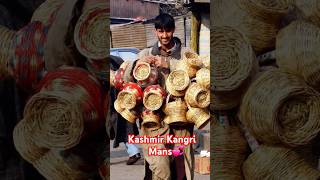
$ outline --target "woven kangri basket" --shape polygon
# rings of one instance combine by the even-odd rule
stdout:
[[[154,111],[160,109],[163,104],[165,96],[166,96],[165,93],[164,89],[162,89],[159,85],[155,85],[153,86],[149,86],[149,88],[147,87],[144,92],[143,101],[144,106],[149,110]]]
[[[207,89],[201,86],[197,83],[191,83],[191,84],[188,88],[185,95],[185,101],[193,107],[204,108],[208,107],[210,104],[210,91]]]
[[[119,102],[121,108],[126,109],[132,109],[136,106],[137,102],[136,97],[133,93],[128,91],[123,90],[118,93],[117,99]]]
[[[207,89],[211,88],[210,87],[210,70],[206,68],[201,68],[198,72],[197,70],[196,76],[196,80],[198,84]]]
[[[106,3],[97,3],[93,6],[92,6],[83,12],[76,25],[74,33],[74,40],[77,47],[80,53],[88,58],[98,60],[107,58],[109,54],[106,50],[109,46],[108,34],[106,31],[109,24],[108,15],[109,11]]]
[[[231,179],[240,180],[244,179],[242,173],[241,167],[246,157],[248,152],[248,148],[247,143],[241,132],[239,127],[234,125],[230,126],[223,126],[218,122],[213,122],[211,125],[212,134],[210,139],[211,151],[215,153],[213,153],[211,159],[211,171],[214,175],[215,178],[220,179]]]
[[[289,3],[285,0],[240,0],[242,6],[251,16],[256,17],[267,23],[276,24],[280,22],[281,18],[288,14],[289,10]]]
[[[210,114],[207,110],[200,108],[195,108],[188,106],[188,110],[186,114],[186,116],[187,120],[195,124],[198,129],[201,129],[207,125],[210,121]]]
[[[170,124],[180,124],[182,125],[186,123],[190,123],[186,118],[187,106],[185,102],[179,98],[177,100],[170,102],[169,103],[170,96],[167,96],[167,102],[163,109],[163,112],[168,116],[165,120],[165,123]]]
[[[214,27],[212,33],[212,38],[214,39],[211,50],[214,55],[212,63],[211,76],[214,86],[215,86],[214,91],[219,92],[231,91],[236,89],[240,87],[243,82],[248,79],[253,70],[257,68],[255,60],[255,56],[250,44],[246,37],[238,31],[230,27]]]
[[[65,0],[46,0],[34,11],[32,17],[31,16],[31,21],[39,21],[46,25],[47,25],[51,24],[55,15],[55,14],[60,8],[63,5],[64,1]]]
[[[166,83],[166,89],[168,92],[170,94],[174,96],[181,97],[185,95],[186,90],[178,91],[173,88],[171,84],[171,82],[170,84],[167,78]]]
[[[124,109],[120,114],[121,114],[121,116],[131,123],[135,123],[137,118],[137,112],[136,114],[135,110]]]
[[[319,1],[315,0],[307,0],[309,1],[303,0],[292,0],[297,8],[302,12],[306,19],[310,20],[313,23],[318,26],[320,25],[320,14],[319,10],[320,6]]]
[[[185,71],[181,70],[175,70],[171,72],[167,78],[166,82],[166,86],[170,86],[171,87],[175,90],[178,91],[182,91],[186,89],[189,85],[190,81],[190,79],[188,75]]]
[[[49,180],[68,179],[76,180],[77,179],[81,180],[88,179],[92,178],[93,174],[94,173],[88,173],[81,170],[77,167],[83,167],[87,166],[86,162],[84,162],[81,158],[77,157],[71,157],[72,159],[71,160],[67,160],[66,158],[61,155],[61,151],[51,150],[43,156],[33,164],[40,174],[44,176],[45,178]]]
[[[115,100],[114,105],[115,110],[119,113],[120,113],[125,109],[121,107],[119,101],[117,100]]]
[[[182,70],[187,72],[189,77],[191,78],[195,77],[198,70],[199,69],[191,66],[190,66],[186,60],[187,59],[182,59],[184,60],[181,60],[177,63],[176,68],[176,70]]]
[[[34,141],[32,134],[32,124],[29,125],[25,120],[21,120],[16,126],[13,131],[13,141],[16,149],[23,158],[30,163],[32,163],[39,159],[42,156],[48,151],[48,149],[37,146]]]
[[[60,91],[48,92],[50,91],[41,91],[30,98],[25,107],[24,112],[24,116],[26,123],[33,124],[33,135],[34,139],[37,139],[36,144],[41,147],[51,148],[66,149],[70,148],[78,144],[81,138],[84,134],[84,121],[85,121],[82,110],[72,97],[72,93]]]
[[[242,8],[240,4],[241,4],[240,0],[230,0],[226,1],[222,0],[215,1],[215,6],[213,6],[213,10],[212,25],[215,26],[229,26],[244,34],[249,40],[255,52],[258,54],[269,51],[269,50],[274,49],[275,45],[275,38],[277,33],[280,28],[278,24],[267,23],[257,18],[252,16]],[[213,44],[215,40],[212,35],[216,34],[211,30],[211,43],[209,44]],[[212,52],[213,48],[211,48],[211,54],[215,54]]]
[[[293,151],[289,149],[282,147],[272,147],[263,145],[259,147],[256,151],[252,153],[244,163],[242,168],[243,170],[244,177],[250,179],[288,179],[292,180],[311,179],[320,179],[320,171],[313,168],[302,159]]]
[[[187,63],[188,65],[198,69],[199,68],[203,65],[203,63],[201,59],[198,54],[195,53],[191,51],[187,51],[183,53],[183,58]]]
[[[320,28],[312,24],[305,21],[294,21],[289,25],[284,28],[277,34],[276,52],[277,65],[281,68],[301,76],[305,79],[307,83],[316,88],[319,89],[320,77],[320,52]]]
[[[142,126],[143,126],[148,129],[150,130],[152,129],[156,129],[160,128],[161,124],[160,126],[160,116],[157,114],[151,111],[145,111],[147,112],[143,112],[142,117]]]
[[[201,58],[203,62],[204,67],[210,69],[210,55],[205,55],[207,56],[202,56]]]
[[[151,72],[151,68],[149,64],[147,63],[142,63],[140,64],[134,68],[133,73],[134,78],[139,81],[140,80],[142,81],[147,79],[149,76]]]
[[[257,139],[268,144],[275,144],[281,142],[289,146],[295,146],[307,144],[314,138],[315,138],[320,130],[320,124],[319,120],[320,114],[320,94],[312,88],[307,86],[303,80],[297,76],[276,69],[265,72],[253,82],[244,96],[240,109],[240,119],[241,121]]]

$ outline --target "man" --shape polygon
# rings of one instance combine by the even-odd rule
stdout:
[[[153,46],[153,47],[142,50],[139,54],[139,60],[135,62],[126,69],[131,71],[126,72],[128,79],[132,73],[132,69],[143,61],[153,65],[158,68],[161,75],[162,75],[158,82],[164,87],[166,77],[167,77],[170,71],[174,70],[177,63],[181,58],[186,49],[182,47],[180,39],[173,36],[175,29],[175,23],[173,17],[168,14],[161,14],[156,17],[154,22],[155,26],[155,34],[159,40]],[[193,179],[193,158],[192,144],[185,147],[183,156],[176,157],[168,156],[148,156],[148,148],[152,146],[160,148],[171,148],[169,149],[177,148],[180,144],[169,145],[167,144],[142,144],[143,152],[145,156],[145,167],[146,169],[145,180],[165,180],[174,179],[181,180],[186,179],[190,180]],[[161,121],[161,127],[153,131],[143,127],[141,129],[141,134],[153,137],[158,135],[162,136],[168,134],[172,134],[175,136],[192,136],[193,130],[193,125],[182,126],[175,126],[169,125]]]

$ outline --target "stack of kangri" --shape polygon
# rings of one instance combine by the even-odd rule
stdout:
[[[162,75],[154,65],[146,62],[139,63],[134,67],[133,72],[134,82],[124,82],[124,69],[122,68],[115,72],[112,80],[115,88],[119,90],[114,105],[115,110],[124,118],[131,123],[135,123],[140,117],[142,121],[141,125],[149,129],[156,129],[160,127],[162,119],[166,124],[173,125],[182,125],[195,124],[198,129],[202,128],[210,121],[210,113],[208,109],[210,102],[210,72],[209,67],[210,57],[206,56],[202,57],[195,53],[190,51],[184,51],[182,58],[178,62],[175,67],[165,79],[165,83],[161,84],[159,80]]]

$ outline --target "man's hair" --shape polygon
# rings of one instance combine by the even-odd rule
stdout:
[[[155,29],[161,29],[170,30],[175,29],[175,23],[174,19],[171,15],[164,13],[165,14],[161,14],[156,17],[154,21],[155,27]]]

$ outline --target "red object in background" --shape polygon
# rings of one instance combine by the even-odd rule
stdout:
[[[124,85],[122,90],[127,91],[132,93],[136,96],[136,100],[139,102],[141,102],[142,101],[143,91],[141,87],[136,83],[130,82],[129,82]]]
[[[124,70],[123,68],[119,68],[115,73],[115,76],[113,81],[114,85],[115,88],[119,90],[123,89],[124,84],[125,82],[123,76],[124,78]]]

